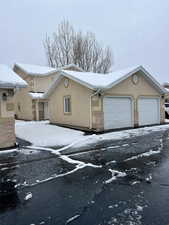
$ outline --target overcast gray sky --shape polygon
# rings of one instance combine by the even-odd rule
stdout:
[[[113,50],[114,56],[114,69],[118,69],[134,65],[141,64],[146,67],[149,71],[161,81],[169,81],[169,1],[167,0],[105,0],[2,0],[0,7],[0,63],[12,65],[15,62],[43,65],[47,65],[42,42],[46,33],[51,34],[55,31],[57,26],[64,18],[69,20],[74,27],[83,31],[91,31],[95,33],[98,40],[103,44],[110,45]]]

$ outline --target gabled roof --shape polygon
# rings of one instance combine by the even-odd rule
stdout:
[[[49,67],[36,65],[24,64],[19,63],[15,63],[14,67],[16,66],[24,72],[30,75],[39,76],[37,75],[41,76],[43,75],[45,76],[56,71],[56,68]]]
[[[54,73],[58,72],[62,70],[66,70],[70,68],[74,68],[79,71],[82,71],[82,69],[77,66],[73,64],[70,64],[63,67],[57,68],[48,67],[44,66],[34,65],[27,64],[15,63],[13,68],[17,67],[25,73],[31,76],[48,76]]]
[[[109,89],[118,84],[132,75],[139,71],[141,71],[146,79],[148,79],[151,83],[159,92],[163,94],[167,91],[162,87],[158,81],[151,76],[143,67],[144,66],[136,66],[128,68],[121,70],[115,71],[111,73],[107,74],[101,74],[89,72],[83,72],[67,71],[63,70],[51,86],[45,95],[48,97],[59,83],[63,76],[73,80],[90,89],[95,90],[105,90]]]
[[[14,72],[13,71],[11,68],[6,65],[4,65],[0,64],[0,87],[3,88],[22,88],[27,86],[27,83]]]

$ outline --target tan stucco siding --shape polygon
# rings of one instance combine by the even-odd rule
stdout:
[[[138,105],[138,101],[140,97],[156,97],[160,99],[160,122],[164,124],[165,116],[164,103],[165,99],[161,97],[161,95],[157,90],[156,88],[152,86],[149,82],[142,74],[138,72],[137,74],[140,81],[136,84],[134,84],[131,77],[123,81],[117,85],[108,90],[103,93],[102,97],[94,96],[92,102],[92,127],[95,129],[99,130],[103,130],[104,128],[104,117],[103,102],[103,98],[106,96],[126,96],[131,97],[133,104],[133,114],[134,126],[138,126],[139,121]]]
[[[12,146],[14,146],[16,142],[15,132],[15,128],[14,111],[14,97],[9,95],[5,101],[2,97],[3,93],[6,93],[8,96],[8,90],[6,89],[0,89],[0,148],[14,147]]]
[[[8,93],[7,89],[1,89],[0,92],[0,117],[5,118],[10,118],[12,117],[13,119],[14,115],[14,99],[15,98],[11,97],[8,96],[6,101],[3,101],[2,98],[2,94],[5,93],[8,95]]]
[[[22,79],[23,79],[28,83],[29,87],[29,91],[38,92],[43,92],[47,91],[49,87],[52,83],[55,78],[58,74],[56,71],[56,73],[52,73],[51,75],[44,76],[34,75],[26,73],[17,67],[15,65],[14,70]]]
[[[138,82],[136,85],[132,82],[132,76],[131,76],[127,79],[123,81],[117,85],[110,89],[105,92],[105,94],[125,95],[129,95],[134,97],[135,98],[139,97],[137,96],[148,95],[158,95],[160,96],[159,92],[150,84],[140,72],[137,73],[139,81]]]
[[[30,95],[28,94],[29,90],[29,88],[25,88],[20,90],[16,93],[14,100],[15,100],[15,113],[18,119],[28,120],[32,120],[34,119],[33,116],[32,103],[32,99]],[[20,111],[19,109],[20,106]]]
[[[90,125],[90,96],[92,93],[92,91],[77,83],[71,80],[69,80],[69,85],[66,89],[64,85],[64,80],[63,78],[60,82],[60,83],[53,93],[50,97],[49,106],[50,118],[50,122],[52,123],[56,123],[81,127],[89,127]],[[71,98],[71,113],[67,115],[64,114],[64,96],[70,96]]]
[[[42,77],[37,77],[39,76],[34,77],[34,92],[44,92],[48,90],[50,85],[51,85],[53,81],[57,75],[58,74],[53,74],[53,75]]]
[[[104,93],[104,96],[108,95],[115,96],[128,96],[132,97],[134,105],[134,123],[137,124],[138,124],[138,101],[139,97],[143,96],[148,97],[159,97],[160,99],[160,111],[161,111],[160,115],[161,119],[161,123],[163,123],[165,119],[164,104],[164,99],[161,98],[161,94],[158,92],[156,88],[152,86],[146,78],[139,72],[137,73],[139,80],[139,82],[135,85],[132,81],[132,76],[125,80],[120,83],[114,87],[108,90]],[[102,109],[103,111],[103,106]]]
[[[15,129],[15,122],[14,118],[1,118],[0,116],[0,147],[1,149],[9,147],[13,147],[14,146],[16,142]]]
[[[29,96],[29,92],[43,92],[47,91],[50,86],[55,78],[58,74],[59,73],[54,73],[50,75],[46,76],[39,76],[33,75],[35,76],[26,73],[20,69],[16,66],[15,65],[14,70],[19,76],[20,76],[28,83],[28,87],[18,91],[16,94],[14,99],[15,103],[15,114],[16,114],[18,119],[31,120],[35,120],[35,118],[39,118],[38,113],[39,115],[39,111],[37,105],[37,103],[35,107],[34,106],[32,103],[32,99],[30,95]],[[20,106],[20,110],[18,109],[18,105]]]
[[[161,123],[164,123],[165,121],[165,108],[164,103],[165,105],[165,99],[161,99],[160,104],[160,119]]]
[[[90,97],[93,92],[87,88],[75,82],[70,80],[69,83],[70,83],[68,88],[65,89],[63,79],[50,97],[50,120],[52,123],[56,123],[69,125],[81,127],[90,127]],[[103,104],[103,100],[104,96],[128,96],[132,98],[133,102],[133,115],[134,125],[138,127],[138,99],[141,97],[151,97],[149,98],[155,97],[160,99],[160,111],[161,123],[164,123],[165,116],[164,109],[164,99],[156,88],[139,72],[137,74],[139,79],[138,83],[134,85],[132,77],[130,77],[112,88],[106,91],[100,96],[97,95],[92,97],[91,109],[92,117],[92,128],[98,130],[104,130],[104,119]],[[63,104],[63,100],[64,96],[71,96],[72,108],[72,113],[68,115],[64,114]]]

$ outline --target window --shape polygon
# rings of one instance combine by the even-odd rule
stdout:
[[[64,99],[64,113],[71,113],[71,97],[69,96],[65,96]]]

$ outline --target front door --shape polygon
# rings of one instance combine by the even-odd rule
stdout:
[[[45,119],[44,116],[44,102],[39,102],[39,120],[44,120]]]

